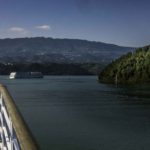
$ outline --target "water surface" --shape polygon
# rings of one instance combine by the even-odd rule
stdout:
[[[118,87],[111,85],[99,84],[97,81],[97,77],[93,76],[47,76],[43,79],[25,79],[9,80],[7,76],[1,76],[0,79],[2,83],[6,84],[11,93],[14,98],[16,103],[24,117],[32,132],[36,138],[42,150],[115,150],[150,150],[150,93],[149,95],[150,85],[122,86]]]

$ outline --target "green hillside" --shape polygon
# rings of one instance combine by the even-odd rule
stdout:
[[[111,83],[125,84],[146,83],[149,82],[150,84],[150,46],[145,46],[147,47],[139,48],[135,51],[133,53],[131,52],[125,55],[114,61],[105,68],[99,75],[99,80],[100,82]]]

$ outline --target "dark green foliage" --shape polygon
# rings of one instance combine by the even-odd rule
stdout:
[[[150,46],[145,46],[147,47],[140,48],[135,51],[136,52],[131,53],[131,52],[121,57],[110,64],[99,74],[99,80],[103,82],[110,83],[117,83],[115,82],[122,84],[141,83],[146,82],[150,82]]]
[[[28,71],[37,71],[41,72],[45,75],[91,75],[96,74],[99,69],[100,71],[102,67],[101,66],[103,65],[97,64],[66,64],[48,63],[41,63],[43,64],[37,63],[12,63],[14,64],[7,63],[9,64],[0,63],[0,75],[7,75],[11,73],[9,72],[14,72],[19,71],[23,72]]]

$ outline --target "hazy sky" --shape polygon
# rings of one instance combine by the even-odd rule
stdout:
[[[41,36],[57,38],[70,38],[85,39],[95,41],[99,41],[121,45],[128,46],[141,46],[150,44],[150,0],[0,0],[0,38],[4,38],[11,37],[9,38],[20,37],[30,37]]]

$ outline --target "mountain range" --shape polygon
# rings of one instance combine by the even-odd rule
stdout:
[[[113,60],[126,53],[133,50],[135,48],[129,47],[118,46],[116,45],[99,42],[83,40],[75,39],[59,39],[49,38],[39,37],[35,37],[33,38],[26,38],[4,39],[0,39],[0,63],[14,63],[12,62],[18,63],[22,62],[27,63],[63,63],[67,64],[76,63],[94,63],[107,64]]]

